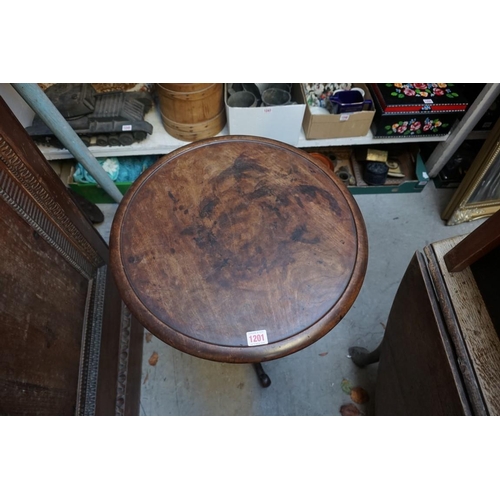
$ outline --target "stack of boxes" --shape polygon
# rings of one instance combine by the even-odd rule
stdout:
[[[365,100],[373,103],[373,107],[352,113],[331,114],[325,109],[311,105],[308,101],[305,90],[306,84],[297,83],[292,86],[293,105],[257,108],[232,108],[227,105],[227,91],[226,95],[226,109],[230,134],[242,134],[259,135],[284,141],[297,146],[301,127],[307,140],[365,137],[371,130],[374,138],[411,139],[415,137],[434,137],[448,135],[454,122],[462,117],[469,105],[464,85],[448,83],[375,83],[369,84],[355,83],[347,85],[363,90]],[[264,89],[267,84],[256,84]]]
[[[375,104],[376,112],[374,121],[373,134],[376,138],[386,137],[410,139],[414,137],[437,136],[447,135],[456,120],[461,118],[467,109],[468,103],[463,86],[458,84],[444,83],[380,83],[370,85]]]

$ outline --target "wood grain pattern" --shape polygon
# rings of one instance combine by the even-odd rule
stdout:
[[[194,141],[214,136],[222,130],[227,122],[224,101],[224,84],[220,83],[201,84],[157,84],[158,106],[164,127],[170,135],[184,141]]]
[[[120,316],[113,313],[111,305],[113,293],[119,309],[121,302],[114,282],[110,276],[105,287],[109,251],[104,241],[68,194],[67,190],[3,100],[0,100],[0,415],[40,415],[115,414],[119,369],[109,371],[108,367],[120,357],[119,348],[107,350],[102,347],[113,345],[113,339],[120,338]],[[133,376],[126,379],[128,398],[138,414],[138,395],[140,391],[140,374],[136,370],[137,354],[130,349],[128,367],[134,366]],[[131,328],[130,345],[137,349],[137,336],[142,342],[142,333]],[[101,354],[106,351],[105,360]]]
[[[455,312],[454,308],[445,283],[435,254],[431,245],[424,248],[427,259],[427,264],[429,271],[436,293],[445,325],[452,342],[457,362],[471,407],[472,411],[474,415],[483,416],[488,414],[487,408],[482,396],[481,389],[477,380],[473,366],[469,357],[468,351]]]
[[[76,410],[82,329],[87,297],[88,281],[66,262],[52,247],[17,216],[4,201],[0,198],[0,233],[2,237],[0,248],[0,317],[2,322],[0,340],[0,414],[21,415],[26,409],[29,413],[56,414],[73,414]],[[45,370],[46,366],[53,366],[53,370]]]
[[[191,354],[210,359],[229,362],[255,362],[284,356],[305,347],[330,331],[346,313],[357,296],[365,274],[367,259],[367,239],[363,220],[354,199],[333,174],[325,171],[306,153],[280,142],[255,137],[229,136],[197,142],[171,153],[142,175],[126,195],[115,216],[110,239],[112,269],[125,302],[147,328],[165,342]],[[267,330],[269,345],[247,347],[246,331]]]
[[[396,294],[389,316],[383,341],[377,378],[375,401],[375,415],[399,416],[406,415],[416,416],[435,415],[470,415],[471,412],[446,330],[441,318],[439,307],[425,263],[422,255],[418,251],[410,262]]]
[[[443,257],[464,237],[456,237],[431,244],[436,256],[461,329],[464,340],[490,415],[500,415],[500,340],[495,330],[482,297],[470,268],[465,269],[459,272],[449,273]]]

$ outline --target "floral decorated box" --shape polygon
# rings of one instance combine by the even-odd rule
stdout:
[[[376,97],[379,104],[384,113],[440,112],[447,111],[452,111],[463,112],[467,109],[468,101],[466,94],[464,84],[442,83],[378,83],[370,85],[372,93]]]
[[[459,99],[461,93],[450,91],[456,87],[452,84],[370,84],[376,110],[375,117],[372,130],[374,137],[398,137],[407,138],[427,136],[441,136],[448,135],[453,124],[463,116],[468,105],[466,99]]]

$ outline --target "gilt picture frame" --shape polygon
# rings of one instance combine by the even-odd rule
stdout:
[[[500,207],[500,120],[498,120],[494,127],[488,135],[483,145],[444,211],[442,217],[448,225],[454,225],[493,215]]]

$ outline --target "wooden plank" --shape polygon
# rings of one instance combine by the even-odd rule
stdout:
[[[498,211],[463,239],[443,257],[449,272],[456,272],[461,271],[481,258],[500,245],[500,211]]]
[[[377,379],[375,406],[375,415],[434,415],[470,415],[471,411],[448,336],[442,320],[440,310],[423,257],[418,251],[411,260],[399,287],[391,309],[383,342]]]
[[[487,415],[487,410],[466,346],[445,284],[434,252],[432,246],[428,246],[423,250],[427,258],[427,263],[429,271],[441,309],[442,316],[448,333],[451,339],[456,354],[457,362],[463,381],[474,414],[481,416]]]
[[[473,366],[487,407],[490,415],[500,415],[500,340],[496,332],[470,267],[459,272],[449,273],[443,257],[464,237],[456,237],[433,243],[432,245],[458,321]]]

